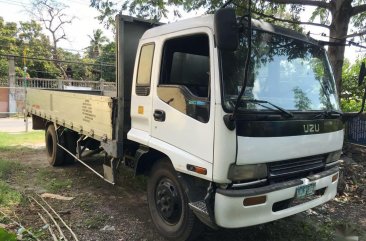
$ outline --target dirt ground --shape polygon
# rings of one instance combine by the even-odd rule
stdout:
[[[11,175],[6,182],[24,195],[24,199],[21,204],[9,212],[9,216],[16,217],[26,227],[37,230],[44,226],[37,213],[43,211],[33,202],[26,197],[40,198],[36,195],[47,192],[75,198],[69,201],[64,201],[53,199],[45,199],[56,210],[77,235],[80,240],[96,241],[155,240],[164,240],[156,231],[150,218],[147,205],[145,187],[146,181],[142,178],[132,178],[132,174],[127,171],[122,170],[117,185],[113,186],[100,179],[79,163],[68,166],[56,168],[48,166],[44,147],[34,146],[12,150],[2,150],[0,158],[21,163],[20,169]],[[360,240],[365,240],[366,220],[366,189],[359,190],[360,186],[365,187],[365,162],[361,164],[357,163],[348,158],[344,163],[347,172],[353,168],[356,175],[351,181],[346,177],[342,194],[327,204],[297,215],[266,224],[247,228],[231,230],[212,230],[208,229],[202,233],[198,240],[208,241],[223,240],[231,241],[236,240],[302,240],[306,241],[319,240],[336,240],[337,235],[358,236]],[[39,240],[52,240],[46,231]],[[98,161],[90,159],[89,164],[97,167]]]

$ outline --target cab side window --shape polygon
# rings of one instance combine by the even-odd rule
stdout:
[[[136,82],[136,95],[143,96],[148,96],[150,92],[151,81],[151,77],[153,58],[155,44],[151,43],[142,46],[140,53],[138,66]]]
[[[168,40],[165,42],[163,50],[162,68],[158,88],[158,95],[160,99],[179,111],[197,120],[205,123],[209,121],[210,105],[210,69],[209,40],[207,34],[197,34]]]

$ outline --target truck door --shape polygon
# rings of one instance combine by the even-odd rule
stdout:
[[[153,62],[155,47],[155,43],[153,42],[141,43],[141,45],[136,62],[137,69],[135,75],[135,82],[133,86],[132,94],[131,111],[131,123],[134,136],[139,136],[139,142],[147,145],[148,140],[150,135],[151,123],[152,109],[151,78],[153,67]]]
[[[182,33],[168,35],[164,41],[160,50],[161,60],[160,71],[153,99],[152,138],[157,139],[169,149],[182,156],[186,155],[190,155],[205,161],[213,162],[213,136],[214,138],[213,98],[212,93],[214,93],[211,83],[213,78],[212,52],[210,47],[211,39],[209,34],[202,31],[196,32],[187,31],[182,37]]]

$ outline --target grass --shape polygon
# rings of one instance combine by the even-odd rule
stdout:
[[[13,173],[18,172],[21,170],[21,165],[18,163],[0,159],[0,207],[7,207],[19,204],[22,200],[22,196],[20,193],[9,186],[6,181],[7,181],[11,178]]]
[[[0,181],[0,206],[3,207],[9,207],[17,205],[22,202],[22,195],[17,191],[12,188],[5,182],[1,180]]]
[[[107,216],[102,214],[97,214],[99,215],[94,215],[91,217],[85,220],[84,223],[85,227],[87,227],[89,229],[97,229],[102,227],[107,220],[108,218]]]
[[[44,143],[44,132],[42,131],[31,131],[33,132],[21,133],[8,133],[0,132],[0,147],[18,146],[27,145],[37,144]]]
[[[10,233],[4,229],[0,228],[0,240],[13,241],[17,241],[17,238],[15,234],[11,233]]]
[[[12,173],[17,172],[21,170],[21,165],[18,163],[12,161],[8,161],[6,160],[0,159],[0,179],[5,180],[6,180],[10,177]]]
[[[56,193],[70,188],[72,187],[72,180],[68,178],[61,179],[58,177],[56,177],[56,174],[48,170],[40,170],[37,174],[37,183],[48,191]]]

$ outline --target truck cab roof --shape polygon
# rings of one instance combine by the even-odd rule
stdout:
[[[161,25],[148,30],[144,33],[141,39],[147,39],[156,37],[175,32],[193,28],[203,27],[207,27],[214,30],[214,14],[210,14],[191,18],[171,23]],[[271,33],[282,35],[296,39],[313,44],[319,45],[318,41],[308,36],[293,30],[278,26],[272,24],[261,20],[252,19],[252,25],[253,29],[257,29]]]

